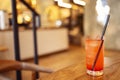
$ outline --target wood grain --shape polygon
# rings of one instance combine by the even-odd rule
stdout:
[[[119,68],[120,64],[120,53],[118,52],[110,51],[112,52],[106,52],[105,55],[105,61],[104,66],[105,64],[104,69],[104,75],[102,76],[96,77],[90,76],[86,73],[85,58],[81,61],[78,63],[74,64],[62,69],[55,72],[51,74],[46,77],[45,77],[40,80],[120,80],[120,75],[119,77],[120,71],[120,66]]]
[[[0,60],[0,73],[9,71],[18,70],[26,70],[31,71],[42,72],[51,73],[54,72],[50,69],[39,66],[38,65],[29,63],[16,61],[12,60]]]
[[[20,63],[16,61],[4,60],[0,60],[0,73],[12,70],[20,70],[21,68],[21,64]]]

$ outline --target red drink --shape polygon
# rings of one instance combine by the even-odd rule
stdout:
[[[87,39],[86,42],[86,48],[85,46],[86,50],[86,61],[87,73],[94,76],[98,76],[103,74],[104,59],[104,54],[103,56],[104,50],[103,44],[102,47],[99,54],[96,64],[94,68],[94,70],[92,70],[93,65],[98,51],[100,47],[101,42],[103,41],[101,40],[97,40]]]

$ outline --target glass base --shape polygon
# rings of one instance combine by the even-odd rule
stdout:
[[[87,70],[87,74],[91,75],[92,76],[99,76],[103,75],[103,70],[99,71],[97,71]]]

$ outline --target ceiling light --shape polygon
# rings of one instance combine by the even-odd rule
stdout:
[[[56,1],[60,1],[58,0],[53,0]]]
[[[64,3],[63,0],[57,0],[58,2],[58,6],[68,8],[72,8],[72,5],[68,3]]]
[[[85,6],[86,4],[86,2],[82,0],[73,0],[74,3],[80,5]]]

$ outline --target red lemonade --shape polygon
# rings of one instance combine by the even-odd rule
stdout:
[[[103,40],[99,40],[87,39],[86,42],[86,48],[85,46],[86,50],[86,66],[88,71],[89,71],[91,72],[86,72],[89,74],[95,76],[99,75],[99,70],[100,72],[103,71],[104,61],[104,45],[102,45],[102,47],[100,51],[99,56],[97,60],[96,64],[94,68],[94,70],[92,70],[93,65],[98,51],[101,43],[102,41]],[[104,73],[102,72],[100,75],[101,75]],[[97,75],[96,73],[97,71]]]

